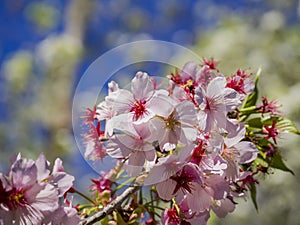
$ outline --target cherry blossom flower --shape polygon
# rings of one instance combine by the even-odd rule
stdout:
[[[186,164],[192,153],[193,149],[193,145],[189,145],[179,150],[178,149],[174,150],[174,153],[165,157],[159,158],[157,163],[152,167],[147,177],[144,182],[146,186],[150,185],[157,184],[158,193],[161,190],[164,191],[158,194],[164,199],[170,199],[176,186],[176,182],[170,178],[183,168]],[[170,188],[165,188],[169,186],[166,186],[163,185],[170,185]]]
[[[11,224],[34,225],[40,223],[47,213],[55,211],[59,207],[58,198],[58,190],[52,185],[46,182],[38,182],[38,168],[33,160],[26,160],[19,155],[15,161],[11,166],[8,176],[0,174],[1,185],[0,190],[1,190],[0,207],[0,224]]]
[[[229,185],[222,176],[218,175],[210,175],[208,176],[204,176],[203,183],[202,185],[196,184],[195,184],[193,189],[191,193],[187,193],[186,196],[186,200],[188,205],[192,212],[201,213],[202,213],[210,209],[213,204],[214,200],[220,200],[225,198],[230,191],[230,189]],[[195,199],[200,199],[196,202]]]
[[[44,219],[55,212],[57,215],[66,213],[68,218],[73,221],[78,221],[78,217],[72,209],[69,210],[60,205],[59,198],[63,196],[70,188],[73,185],[74,177],[64,172],[61,159],[56,159],[52,172],[50,174],[50,165],[43,154],[41,154],[36,161],[24,159],[19,154],[11,166],[9,173],[6,175],[0,174],[0,224],[30,224],[34,225],[39,224],[44,224]],[[57,224],[66,224],[64,223],[54,223]]]
[[[41,153],[37,160],[36,159],[35,164],[37,168],[37,176],[38,174],[37,180],[40,182],[46,182],[53,186],[57,189],[58,193],[58,197],[62,197],[73,185],[74,177],[66,173],[62,165],[62,160],[58,158],[55,160],[52,172],[50,175],[50,164],[46,159],[43,153]]]
[[[247,74],[244,70],[241,70],[239,69],[234,76],[230,77],[227,78],[227,83],[226,87],[231,88],[235,90],[239,93],[241,102],[243,100],[244,100],[247,95],[253,92],[255,85],[254,81],[251,79],[251,75]]]
[[[222,156],[228,163],[226,171],[226,177],[231,180],[236,181],[239,177],[239,164],[244,164],[252,162],[257,156],[258,151],[256,147],[252,142],[246,141],[241,141],[245,136],[246,131],[245,127],[242,123],[238,123],[234,120],[230,121],[228,119],[227,127],[229,132],[227,136],[224,140],[225,145],[222,152]]]
[[[261,113],[270,113],[272,115],[281,115],[281,112],[277,109],[282,105],[279,105],[276,101],[276,100],[269,101],[266,97],[262,97],[262,105],[257,107]]]
[[[166,117],[155,117],[148,122],[153,126],[156,131],[155,134],[160,146],[164,146],[166,143],[186,145],[186,144],[191,143],[196,139],[197,135],[197,131],[196,127],[197,123],[197,112],[192,102],[185,101],[176,105],[174,110]]]
[[[204,131],[208,132],[215,128],[226,130],[226,115],[240,104],[239,95],[236,91],[230,88],[226,88],[226,79],[223,77],[217,77],[209,82],[206,91],[202,87],[198,87],[195,91],[196,95],[196,100],[200,107],[200,110],[198,114],[198,118],[200,125]]]
[[[218,62],[212,58],[211,59],[203,58],[203,62],[202,66],[206,66],[205,65],[209,67],[210,70],[214,70],[218,71],[218,70],[217,66]]]
[[[124,120],[120,128],[123,132],[119,134],[116,134],[112,137],[110,139],[107,144],[107,152],[110,156],[114,158],[120,159],[129,158],[126,162],[127,167],[123,167],[133,176],[133,174],[137,175],[144,167],[145,161],[154,161],[156,158],[156,152],[152,144],[154,140],[148,123],[144,123],[138,124],[129,123],[125,116]]]
[[[276,122],[273,120],[271,125],[270,126],[266,125],[263,128],[262,133],[267,135],[268,136],[263,137],[267,140],[271,138],[273,139],[271,140],[273,140],[275,144],[277,144],[276,137],[277,137],[279,133],[277,128],[276,127]]]
[[[162,218],[161,216],[162,224],[165,225],[180,225],[181,220],[176,210],[174,209],[170,209],[166,208],[164,212],[163,210]]]
[[[140,121],[138,120],[146,121],[156,115],[165,116],[169,115],[173,109],[173,105],[170,103],[170,99],[165,92],[161,92],[154,89],[153,83],[149,77],[147,73],[137,72],[135,77],[131,83],[131,92],[127,90],[123,89],[119,89],[113,92],[108,96],[107,96],[106,100],[111,106],[116,116],[121,114],[128,113],[132,116],[132,121]]]
[[[79,223],[80,221],[80,217],[79,219],[78,213],[76,209],[71,207],[66,207],[60,206],[57,210],[50,214],[46,216],[44,220],[42,222],[43,225],[74,225]]]

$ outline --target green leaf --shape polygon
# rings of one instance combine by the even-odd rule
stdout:
[[[257,212],[258,212],[258,206],[256,198],[256,187],[255,183],[251,183],[249,187],[250,192],[252,201]]]
[[[246,122],[249,126],[251,128],[262,128],[263,126],[263,124],[260,117],[256,117],[258,118],[253,118],[249,120]]]
[[[246,98],[243,103],[242,108],[242,109],[250,107],[255,106],[256,103],[258,98],[258,83],[261,71],[261,67],[257,72],[255,79],[255,85],[253,93],[252,93],[246,97]]]
[[[275,151],[275,152],[271,160],[269,160],[269,165],[274,168],[279,169],[283,171],[289,172],[294,175],[295,175],[293,171],[286,166],[283,160],[281,155],[280,155],[279,151]]]
[[[246,115],[248,115],[256,113],[260,113],[259,109],[254,105],[254,106],[247,107],[245,108],[241,108],[239,111],[241,116]]]
[[[101,221],[101,225],[109,225],[109,220],[107,215],[106,217],[104,217]]]
[[[269,166],[267,162],[263,159],[259,157],[255,159],[254,163],[258,166],[258,165],[262,165],[264,167],[268,167]]]
[[[123,219],[121,215],[117,212],[114,211],[113,214],[114,218],[117,222],[118,225],[127,225],[127,224]]]
[[[285,132],[293,133],[299,135],[300,135],[300,133],[296,126],[295,125],[290,119],[286,118],[282,118],[281,120],[276,123],[276,127],[281,130]]]

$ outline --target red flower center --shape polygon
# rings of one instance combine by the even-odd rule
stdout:
[[[172,209],[168,209],[168,210],[167,214],[169,218],[169,222],[171,222],[175,223],[175,222],[179,223],[180,221],[180,219],[178,215],[176,210]]]
[[[226,86],[226,87],[231,88],[242,94],[246,94],[244,88],[244,82],[243,78],[236,76],[228,80],[228,82]]]
[[[146,113],[147,113],[146,106],[146,100],[142,100],[138,101],[135,101],[133,105],[129,111],[134,113],[134,120],[138,120],[139,119]]]
[[[0,203],[6,206],[11,210],[21,206],[23,206],[27,204],[27,201],[24,194],[24,190],[18,190],[15,188],[11,189],[13,190],[7,191],[6,191],[3,189],[0,190]]]

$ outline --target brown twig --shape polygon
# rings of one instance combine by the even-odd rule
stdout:
[[[142,186],[138,185],[132,185],[134,186],[129,186],[125,191],[109,204],[100,211],[89,217],[83,220],[78,224],[81,225],[91,225],[96,222],[101,220],[102,219],[106,216],[112,213],[114,210],[119,208],[125,199],[126,199],[131,195],[139,190]]]

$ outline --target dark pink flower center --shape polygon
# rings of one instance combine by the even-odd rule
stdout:
[[[193,188],[193,182],[200,183],[201,183],[199,175],[195,171],[194,169],[188,166],[184,166],[182,170],[177,173],[170,178],[176,182],[175,190],[174,188],[173,194],[177,193],[177,192],[180,188],[184,193],[188,192],[191,193]]]
[[[14,209],[18,207],[23,206],[27,204],[27,202],[26,198],[24,194],[25,191],[23,190],[18,190],[15,188],[9,191],[1,190],[0,191],[0,203],[6,206],[10,209]]]
[[[174,223],[178,223],[179,225],[180,221],[180,217],[178,215],[176,210],[174,209],[168,209],[167,215],[169,218],[169,224],[170,222]]]
[[[228,80],[228,82],[226,86],[226,87],[231,88],[242,94],[246,94],[244,88],[244,82],[243,78],[239,77],[240,76],[236,76]]]
[[[275,126],[275,121],[272,121],[272,125],[270,126],[264,126],[264,129],[263,127],[262,133],[268,135],[264,138],[267,140],[267,139],[272,138],[275,144],[277,144],[276,140],[276,136],[277,137],[279,133],[276,127]]]
[[[138,120],[139,119],[147,112],[146,107],[146,100],[141,100],[139,101],[135,101],[133,105],[129,111],[134,113],[134,120]]]

